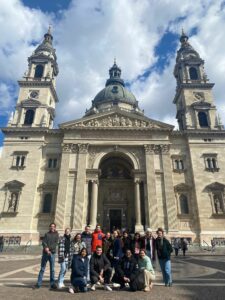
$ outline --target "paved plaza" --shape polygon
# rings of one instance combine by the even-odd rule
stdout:
[[[200,299],[221,300],[225,299],[225,255],[197,254],[191,254],[185,257],[180,256],[176,257],[172,257],[173,279],[174,283],[172,288],[165,288],[161,280],[161,274],[156,264],[157,279],[153,291],[148,293],[142,292],[138,292],[132,293],[128,291],[121,291],[105,292],[100,286],[96,292],[89,292],[86,294],[76,294],[72,295],[67,292],[67,289],[58,291],[50,291],[48,283],[49,272],[49,268],[47,267],[44,279],[44,283],[42,288],[38,290],[33,290],[32,287],[35,283],[39,271],[40,263],[40,255],[24,254],[12,254],[4,253],[0,255],[0,299],[55,299],[77,299],[88,300],[93,299],[98,300],[102,299],[107,300],[115,299],[116,300],[129,298],[130,300],[139,299],[137,300],[146,299]],[[58,274],[59,268],[58,263],[56,263],[56,275]],[[66,277],[67,286],[69,283],[69,273]]]

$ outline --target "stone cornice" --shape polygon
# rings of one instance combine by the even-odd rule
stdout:
[[[20,127],[16,127],[10,126],[12,127],[1,127],[2,132],[5,133],[11,132],[16,133],[35,133],[39,132],[51,134],[58,134],[63,135],[63,131],[59,129],[50,129],[46,127],[28,127],[24,126]]]
[[[191,130],[191,129],[189,130],[179,131],[175,131],[171,132],[171,136],[181,136],[185,137],[192,136],[197,136],[201,135],[206,136],[204,135],[211,136],[224,136],[225,139],[225,130],[217,130],[207,129],[209,130],[201,129],[195,129]]]
[[[74,153],[87,154],[88,152],[89,144],[87,143],[80,143],[76,144],[72,143],[63,143],[62,146],[62,152],[67,153]]]
[[[54,86],[53,85],[52,81],[50,80],[51,81],[34,80],[30,81],[26,80],[19,80],[18,83],[20,87],[50,87],[50,89],[55,99],[55,102],[59,102],[59,100]]]

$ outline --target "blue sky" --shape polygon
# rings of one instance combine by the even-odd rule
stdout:
[[[51,23],[53,27],[54,44],[58,58],[59,70],[56,88],[60,101],[56,108],[55,128],[60,123],[81,117],[91,105],[91,101],[98,92],[103,88],[108,75],[108,70],[111,66],[115,56],[122,71],[122,76],[138,100],[140,106],[148,117],[176,125],[176,113],[174,104],[172,103],[175,92],[176,84],[173,74],[176,52],[179,46],[179,37],[182,26],[190,37],[189,41],[205,61],[205,70],[211,82],[215,82],[214,95],[216,105],[225,124],[224,85],[225,58],[224,53],[225,44],[220,41],[225,40],[225,33],[222,29],[225,21],[225,1],[198,0],[194,1],[184,0],[151,1],[147,0],[138,1],[134,0],[28,0],[2,0],[0,14],[0,59],[1,63],[0,76],[0,127],[6,126],[8,119],[16,104],[18,93],[17,80],[21,79],[27,68],[27,58],[42,40],[44,34]],[[4,135],[0,134],[0,148]]]

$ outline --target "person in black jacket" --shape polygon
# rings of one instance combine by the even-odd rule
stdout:
[[[91,285],[91,290],[95,292],[95,287],[96,283],[104,283],[104,289],[108,291],[112,291],[111,287],[109,285],[112,272],[112,270],[110,262],[107,258],[105,254],[102,253],[102,248],[101,246],[97,246],[95,251],[91,258],[90,265],[90,276],[92,287]]]
[[[158,237],[156,239],[156,249],[159,261],[159,262],[163,277],[163,280],[165,284],[165,286],[167,286],[171,287],[172,285],[171,265],[171,262],[170,257],[173,250],[172,246],[168,240],[163,236],[164,232],[162,228],[158,228],[157,233]]]
[[[130,239],[128,231],[125,230],[123,233],[122,242],[122,248],[124,255],[126,254],[126,250],[131,249],[131,237]]]
[[[121,289],[125,287],[127,285],[129,285],[131,291],[136,291],[137,289],[137,285],[135,281],[136,278],[139,273],[138,270],[138,265],[136,259],[134,258],[130,249],[127,249],[125,255],[119,262],[115,273],[112,280],[113,282],[120,283],[121,287]]]
[[[76,292],[87,292],[87,283],[88,267],[88,263],[87,250],[88,249],[84,248],[80,251],[79,255],[74,255],[72,260],[71,269],[71,283],[73,287],[74,287]],[[69,292],[72,293],[74,292],[72,288],[70,286]]]

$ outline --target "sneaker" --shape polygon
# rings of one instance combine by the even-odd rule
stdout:
[[[54,290],[58,289],[57,288],[57,286],[54,282],[54,284],[52,284],[50,288]]]
[[[99,280],[96,284],[100,286],[101,284],[101,282]]]
[[[126,282],[125,285],[126,288],[130,288],[128,287],[130,286],[128,282]]]
[[[68,289],[69,293],[74,294],[74,291],[72,287],[69,287],[69,291]]]
[[[145,292],[149,292],[150,290],[149,286],[148,286],[146,287],[145,287],[143,291]]]
[[[90,289],[93,291],[97,290],[96,289],[95,284],[93,284]]]
[[[63,284],[58,284],[58,289],[66,288],[65,287],[65,285]]]
[[[121,285],[118,283],[113,283],[113,287],[116,288],[120,288]]]
[[[33,286],[32,289],[40,289],[40,285],[37,284]]]
[[[172,282],[171,282],[167,285],[170,287],[172,287]]]
[[[111,287],[107,284],[104,285],[104,290],[108,291],[112,291]]]

